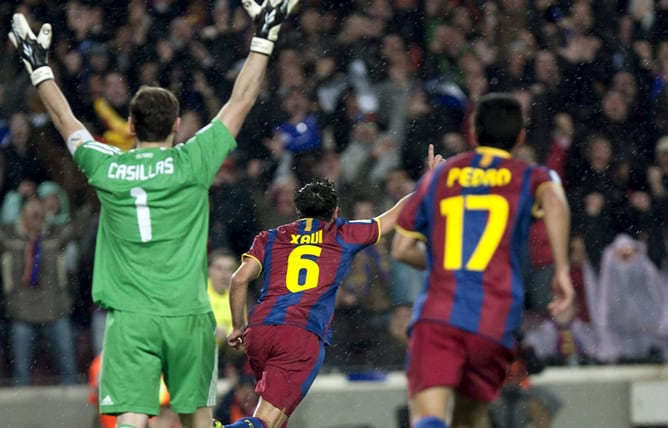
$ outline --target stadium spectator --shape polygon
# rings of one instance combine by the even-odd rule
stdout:
[[[573,230],[579,233],[585,234],[590,238],[585,241],[587,253],[594,268],[598,271],[603,250],[614,238],[617,228],[616,221],[619,213],[626,201],[625,189],[621,186],[615,168],[613,147],[608,138],[599,134],[593,134],[586,140],[586,166],[578,171],[567,172],[565,179],[573,212],[574,221]]]
[[[429,99],[429,95],[424,88],[418,87],[413,89],[407,102],[406,132],[405,139],[400,141],[401,164],[413,180],[417,180],[425,171],[423,154],[425,149],[429,144],[433,144],[443,156],[448,157],[451,151],[441,146],[439,141],[442,135],[449,131],[459,130],[460,122],[448,115],[442,107],[433,104]]]
[[[208,281],[207,290],[214,314],[216,318],[216,327],[215,336],[219,347],[226,342],[227,335],[232,331],[232,320],[229,305],[229,282],[232,274],[238,265],[236,257],[231,251],[224,249],[214,249],[209,253],[208,260]]]
[[[595,325],[600,335],[599,359],[608,363],[659,362],[664,361],[667,349],[668,341],[662,326],[664,319],[664,310],[666,303],[667,287],[657,268],[647,256],[645,244],[621,233],[604,250],[597,287],[599,307],[595,321]]]
[[[354,138],[353,131],[354,127],[365,114],[360,103],[361,95],[353,86],[344,86],[339,95],[335,99],[337,100],[332,113],[327,117],[331,128],[335,145],[335,150],[339,153],[343,152]],[[345,83],[347,80],[347,76],[343,78]]]
[[[280,139],[284,146],[284,157],[282,161],[290,164],[289,169],[294,172],[299,183],[307,182],[313,175],[312,167],[321,152],[322,144],[322,135],[318,117],[313,113],[311,95],[304,89],[303,82],[301,86],[291,86],[284,89],[282,100],[282,109],[288,118],[279,123],[276,130]]]
[[[668,136],[662,136],[656,143],[655,148],[654,163],[648,167],[646,172],[647,188],[650,198],[649,203],[651,207],[651,222],[654,227],[650,230],[650,234],[647,238],[648,250],[648,254],[653,261],[663,272],[666,279],[668,280],[668,222],[666,222],[662,214],[668,212]]]
[[[297,179],[290,171],[285,174],[278,176],[270,185],[265,194],[261,195],[262,199],[256,202],[259,208],[258,213],[260,219],[259,223],[261,228],[266,228],[278,226],[287,219],[292,219],[296,213],[293,198],[299,184]]]
[[[381,53],[381,60],[387,63],[385,70],[387,75],[375,84],[374,91],[378,97],[378,107],[377,114],[380,121],[386,124],[387,131],[398,143],[405,140],[408,120],[409,102],[414,90],[422,86],[416,75],[415,67],[411,60],[404,42],[398,34],[388,34],[383,37]]]
[[[230,280],[232,275],[238,266],[238,256],[230,250],[225,248],[217,248],[210,252],[208,258],[208,281],[207,290],[216,322],[215,336],[219,351],[219,356],[218,367],[224,369],[229,366],[231,362],[237,361],[243,353],[227,346],[227,336],[232,330],[232,318],[230,308],[229,294]]]
[[[16,111],[9,117],[9,128],[8,141],[0,151],[3,166],[2,171],[0,198],[4,199],[7,192],[14,190],[26,197],[26,192],[19,188],[22,182],[29,181],[33,183],[33,187],[48,178],[44,166],[44,160],[37,156],[36,145],[36,136],[33,132],[29,116],[25,113]]]
[[[25,179],[21,181],[16,189],[9,190],[5,195],[0,208],[0,224],[15,224],[19,218],[21,209],[24,203],[29,200],[37,198],[36,191],[36,183],[31,179]]]
[[[384,329],[380,331],[372,341],[372,346],[368,354],[368,367],[377,370],[399,370],[403,369],[405,362],[408,341],[407,330],[410,322],[412,303],[403,302],[405,303],[394,304],[390,311],[388,321]]]
[[[134,147],[134,135],[131,131],[127,121],[129,114],[129,106],[131,95],[125,78],[118,72],[114,71],[103,74],[103,92],[102,96],[94,100],[93,105],[98,122],[98,127],[92,131],[101,136],[103,142],[117,147],[123,151],[126,151]]]
[[[353,126],[351,138],[345,149],[341,154],[342,167],[342,177],[345,183],[354,188],[364,189],[370,186],[378,187],[390,169],[399,165],[399,151],[398,142],[389,134],[382,131],[377,117],[373,114],[367,114],[360,117]]]
[[[545,320],[536,327],[526,332],[524,341],[533,348],[536,354],[546,365],[559,366],[575,366],[589,364],[596,361],[598,349],[597,334],[594,325],[576,316],[581,312],[579,299],[574,299],[574,305],[568,308],[566,312],[551,319]]]
[[[251,189],[252,184],[249,185],[249,180],[245,179],[239,165],[238,152],[234,152],[227,158],[217,173],[209,190],[210,212],[209,235],[209,248],[229,248],[235,255],[240,255],[251,242],[254,235],[259,230],[257,210]]]
[[[222,398],[215,411],[214,415],[217,421],[223,424],[230,424],[245,417],[252,417],[254,411],[257,405],[259,397],[255,389],[256,382],[253,374],[244,373],[240,373],[235,381],[231,383],[229,390]]]
[[[3,226],[0,232],[0,250],[7,263],[3,263],[3,289],[11,326],[11,359],[13,370],[13,384],[17,386],[31,385],[34,357],[40,340],[50,344],[53,351],[51,356],[58,368],[61,384],[70,385],[77,382],[77,373],[73,329],[70,319],[75,291],[65,269],[65,247],[74,237],[74,229],[70,223],[50,224],[45,221],[45,211],[41,200],[34,198],[26,201],[21,208],[21,213],[15,224]]]

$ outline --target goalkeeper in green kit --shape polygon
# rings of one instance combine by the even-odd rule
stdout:
[[[294,9],[298,0],[267,0],[260,6],[252,0],[244,0],[243,5],[257,26],[248,57],[236,80],[230,97],[213,120],[186,143],[173,146],[174,136],[179,127],[179,103],[171,92],[161,88],[144,86],[137,91],[130,104],[129,125],[136,138],[136,148],[127,152],[95,141],[87,129],[73,114],[68,102],[57,85],[47,60],[51,37],[51,25],[43,24],[36,38],[22,14],[14,14],[9,36],[20,55],[51,119],[64,139],[76,163],[96,190],[101,206],[94,265],[93,301],[108,310],[99,390],[100,412],[117,416],[117,428],[144,428],[149,416],[159,414],[159,387],[162,373],[171,396],[171,406],[180,417],[183,428],[209,428],[212,424],[212,406],[216,405],[217,351],[214,334],[215,322],[207,294],[208,188],[228,153],[237,146],[235,138],[258,95],[281,23]]]

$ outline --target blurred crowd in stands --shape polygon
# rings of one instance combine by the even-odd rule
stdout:
[[[226,249],[239,257],[257,232],[295,219],[293,192],[314,176],[326,177],[338,185],[342,217],[367,218],[383,211],[411,190],[423,172],[427,145],[434,144],[441,155],[452,156],[471,147],[470,115],[477,98],[490,91],[512,91],[526,108],[527,144],[514,155],[548,165],[561,175],[573,213],[571,259],[578,300],[573,313],[563,319],[549,319],[545,310],[550,298],[551,256],[543,223],[533,223],[525,262],[527,302],[522,344],[548,365],[662,363],[668,359],[668,57],[668,0],[494,0],[304,0],[300,14],[284,25],[270,65],[265,88],[238,138],[238,148],[222,167],[211,190],[210,250]],[[2,278],[0,344],[0,373],[3,385],[77,381],[101,346],[98,320],[105,314],[91,304],[90,287],[98,203],[47,116],[9,40],[0,41],[0,175]],[[100,140],[127,150],[134,144],[126,122],[130,97],[141,85],[154,84],[173,90],[181,102],[182,125],[176,142],[184,142],[211,119],[230,94],[232,82],[246,55],[253,30],[239,0],[67,0],[26,0],[0,4],[0,35],[8,34],[11,13],[22,11],[36,28],[46,21],[54,26],[50,65],[77,115]],[[422,273],[392,259],[385,242],[358,255],[338,295],[333,345],[324,364],[327,370],[401,369],[412,302],[422,282]],[[28,302],[20,292],[38,286],[38,273],[61,276],[55,288]],[[20,235],[20,228],[32,221],[41,233]],[[67,250],[53,253],[48,239],[58,241]],[[31,245],[11,246],[10,239],[22,239]]]

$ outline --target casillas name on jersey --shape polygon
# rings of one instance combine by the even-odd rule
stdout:
[[[130,181],[145,181],[160,175],[170,175],[174,173],[174,159],[171,157],[157,161],[153,164],[120,164],[115,162],[111,162],[108,167],[107,176],[110,179],[114,179]],[[153,157],[153,153],[138,153],[136,158],[142,158]]]

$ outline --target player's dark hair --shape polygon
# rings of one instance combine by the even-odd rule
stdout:
[[[518,100],[509,93],[491,93],[480,98],[475,112],[474,121],[474,125],[479,145],[490,146],[505,150],[511,150],[516,144],[520,133],[524,127],[524,120],[522,112],[522,108]]]
[[[129,107],[131,120],[134,124],[137,140],[144,142],[158,142],[166,140],[171,133],[174,122],[178,116],[179,112],[179,102],[173,93],[163,88],[145,85],[141,86],[131,101]]]
[[[325,179],[317,178],[304,186],[295,192],[294,202],[298,215],[307,218],[314,218],[325,221],[330,221],[338,205],[338,195],[333,183]]]

